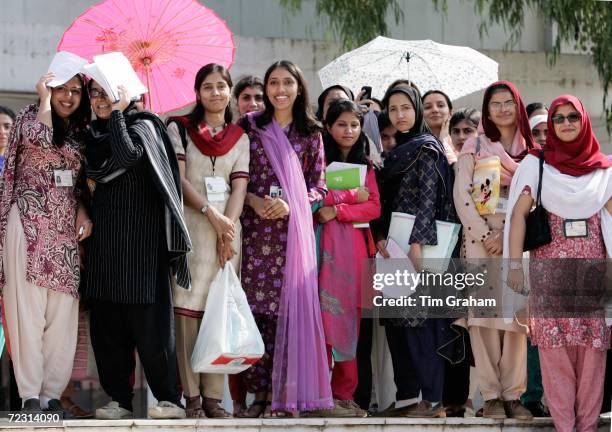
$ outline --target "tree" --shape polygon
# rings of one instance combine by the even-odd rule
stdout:
[[[380,35],[388,34],[388,27],[386,21],[388,10],[393,13],[396,23],[403,19],[403,14],[397,0],[351,0],[316,0],[316,16],[327,18],[332,33],[337,39],[339,35],[344,48],[349,49],[359,46]],[[301,9],[302,0],[280,0],[282,6],[294,14]]]
[[[520,38],[524,25],[524,18],[526,10],[532,10],[549,23],[555,23],[557,31],[553,45],[547,54],[550,64],[554,65],[560,53],[561,45],[565,43],[573,44],[577,48],[590,54],[601,79],[604,92],[603,104],[607,120],[608,132],[612,132],[612,103],[609,93],[612,86],[612,2],[599,0],[467,0],[474,3],[474,9],[482,18],[480,29],[481,37],[486,34],[492,24],[501,24],[511,32],[507,48],[514,46]],[[333,35],[340,39],[345,49],[351,49],[365,43],[379,35],[386,35],[389,31],[385,20],[390,10],[395,18],[396,24],[403,20],[403,14],[397,0],[315,0],[317,15],[328,20]],[[302,0],[280,0],[282,5],[290,11],[295,12],[300,9]],[[435,7],[446,14],[448,0],[432,0]]]

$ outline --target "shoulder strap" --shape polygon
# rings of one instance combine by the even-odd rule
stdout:
[[[544,154],[543,150],[540,150],[539,155],[539,176],[536,201],[536,206],[539,206],[541,203],[541,193],[543,177]]]
[[[480,139],[480,135],[477,136],[477,141],[475,149],[475,154],[478,154],[480,151],[481,146]]]

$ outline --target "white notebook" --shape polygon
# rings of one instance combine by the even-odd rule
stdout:
[[[423,269],[437,273],[442,273],[446,271],[453,251],[459,238],[460,224],[436,220],[438,245],[422,245]],[[397,212],[393,212],[392,214],[388,238],[393,239],[406,255],[411,248],[409,241],[415,221],[415,216],[409,214]]]
[[[148,92],[147,88],[143,85],[126,56],[120,52],[113,52],[93,57],[95,62],[83,66],[83,72],[88,75],[98,83],[105,91],[111,101],[115,102],[119,101],[118,86],[123,85],[127,90],[131,98],[135,100],[143,94]]]

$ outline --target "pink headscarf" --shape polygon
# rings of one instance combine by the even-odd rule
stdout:
[[[498,81],[489,86],[484,94],[481,120],[477,130],[479,137],[467,139],[459,155],[468,154],[473,154],[477,160],[496,155],[500,157],[501,165],[501,185],[510,185],[512,177],[520,162],[526,156],[528,149],[540,148],[533,140],[525,107],[517,88],[511,83],[507,81]],[[516,102],[517,112],[517,128],[509,152],[507,152],[499,141],[501,135],[499,130],[489,118],[489,104],[494,89],[501,85],[507,87]],[[478,143],[480,147],[477,152]]]

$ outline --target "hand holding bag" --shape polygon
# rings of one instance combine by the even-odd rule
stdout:
[[[548,218],[548,214],[541,202],[541,193],[543,177],[543,173],[544,155],[542,150],[540,150],[539,167],[539,176],[535,208],[530,212],[526,219],[526,226],[523,250],[528,251],[539,248],[552,242],[552,238]]]
[[[231,262],[227,262],[223,268],[219,270],[211,285],[206,304],[205,311],[191,359],[191,365],[194,372],[199,373],[207,373],[234,374],[244,371],[257,362],[264,355],[264,344],[252,314],[245,294]]]

